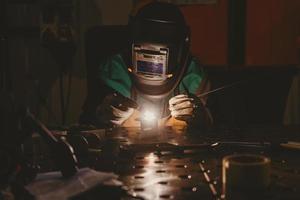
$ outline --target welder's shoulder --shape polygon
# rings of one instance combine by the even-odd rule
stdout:
[[[130,82],[130,78],[128,72],[127,66],[124,61],[121,55],[119,54],[118,54],[104,60],[100,63],[99,68],[98,74],[101,80],[108,80],[106,79],[113,80],[121,80],[126,79],[123,81],[127,82]]]
[[[107,86],[115,91],[119,92],[125,96],[130,96],[130,92],[132,84],[131,78],[130,77],[128,73],[127,66],[124,61],[121,55],[118,54],[109,58],[105,61],[104,61],[100,64],[99,75],[100,80]]]
[[[191,57],[189,64],[185,73],[182,81],[183,81],[186,86],[191,85],[191,84],[194,85],[195,89],[198,87],[202,80],[206,78],[206,75],[203,69],[203,65],[200,62],[196,57]]]
[[[99,67],[100,72],[110,72],[117,71],[121,70],[127,73],[127,67],[121,55],[119,54],[115,54],[117,55],[114,55],[105,59],[100,62]]]
[[[193,56],[191,56],[191,57],[187,71],[187,73],[193,73],[197,74],[201,76],[205,76],[204,68],[203,65],[197,57]]]

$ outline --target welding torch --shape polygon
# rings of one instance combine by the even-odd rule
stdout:
[[[114,92],[113,95],[112,106],[113,106],[123,111],[125,111],[129,108],[132,108],[138,110],[141,114],[141,116],[134,120],[140,121],[142,130],[151,129],[153,129],[157,127],[157,117],[154,111],[150,109],[144,111],[144,107],[139,106],[135,101],[129,98],[124,96],[121,94],[117,92]]]
[[[129,107],[132,108],[136,109],[140,106],[135,101],[127,97],[126,97],[120,93],[116,91],[114,91],[112,95],[112,102],[111,102],[113,106],[117,107],[118,109],[125,110]]]

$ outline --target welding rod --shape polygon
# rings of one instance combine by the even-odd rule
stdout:
[[[198,95],[195,95],[199,98],[206,96],[219,91],[225,89],[235,86],[248,81],[250,79],[245,79],[247,80],[240,80],[223,86],[209,91]],[[127,103],[125,104],[131,105],[128,107],[138,108],[138,104],[133,100],[129,98],[125,97],[119,93],[115,91],[114,94],[114,96],[119,97],[125,102]],[[187,88],[185,84],[183,84],[184,89],[187,94],[191,94],[190,93]],[[122,105],[123,107],[123,104],[119,104]]]
[[[198,95],[196,96],[199,98],[203,97],[216,92],[224,89],[227,89],[234,86],[238,85],[247,81],[248,81],[248,79],[246,80],[242,80],[231,83],[215,89],[209,91]]]

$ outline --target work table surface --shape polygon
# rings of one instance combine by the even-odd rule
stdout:
[[[235,129],[217,129],[206,132],[202,132],[195,130],[186,129],[181,127],[160,129],[153,131],[142,131],[136,128],[126,129],[89,130],[68,133],[71,143],[75,144],[76,142],[74,135],[84,136],[89,142],[89,148],[88,159],[85,155],[80,154],[80,150],[75,145],[75,152],[78,151],[77,155],[82,166],[88,166],[97,170],[113,172],[119,175],[119,180],[121,180],[131,198],[144,199],[219,199],[221,196],[221,178],[222,158],[227,155],[243,153],[265,155],[271,159],[271,184],[266,192],[260,194],[261,199],[299,199],[300,195],[300,150],[280,147],[279,143],[285,143],[289,141],[300,142],[300,136],[299,127],[252,126],[250,127]],[[99,144],[90,138],[97,136]]]

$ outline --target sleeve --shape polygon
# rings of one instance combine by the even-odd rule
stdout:
[[[118,92],[124,96],[130,98],[131,93],[131,89],[132,83],[129,75],[127,69],[127,67],[120,54],[113,57],[113,58],[108,60],[100,65],[99,69],[99,73],[100,79],[105,85]]]
[[[198,61],[194,58],[192,58],[187,70],[179,86],[179,89],[180,93],[184,93],[185,89],[186,88],[187,88],[189,93],[196,94],[198,91],[199,86],[205,76],[205,74]]]
[[[85,102],[83,106],[83,110],[79,118],[79,124],[86,124],[99,125],[99,120],[97,120],[97,116],[96,111],[98,107],[106,96],[116,91],[126,97],[130,97],[131,84],[131,80],[127,72],[127,68],[121,56],[122,55],[116,55],[112,57],[101,62],[98,68],[93,76],[96,80],[93,81],[93,84],[96,84],[88,88],[88,93]]]
[[[198,102],[200,105],[197,109],[195,116],[192,121],[188,124],[190,125],[203,128],[211,127],[213,124],[213,117],[207,104],[207,102],[208,96],[203,95],[205,96],[198,98],[197,96],[204,94],[210,91],[211,87],[211,84],[203,68],[200,63],[197,59],[193,57],[189,66],[186,74],[183,78],[182,82],[180,84],[179,89],[180,93],[184,93],[184,87],[187,88],[189,93],[195,97],[193,98],[197,98]]]

